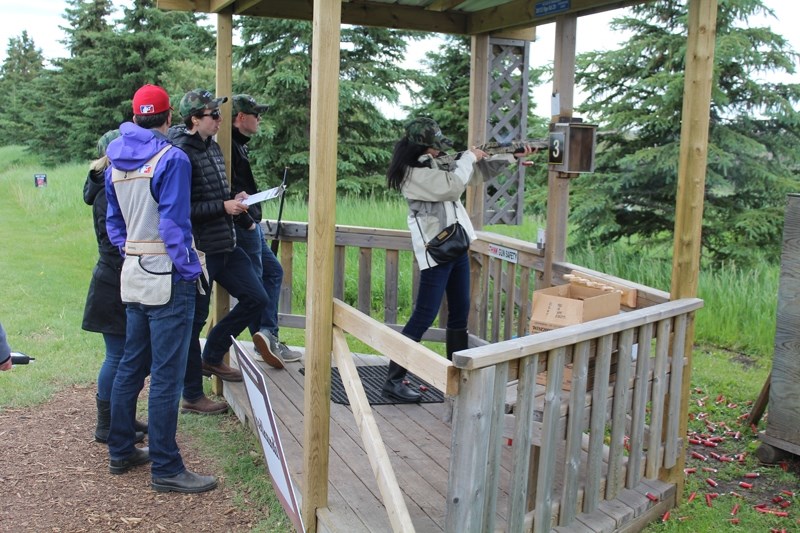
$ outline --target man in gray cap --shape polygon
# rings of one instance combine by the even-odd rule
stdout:
[[[209,331],[201,357],[199,337],[208,316],[210,300],[210,290],[197,297],[183,392],[182,412],[202,414],[220,414],[228,409],[226,402],[214,402],[204,395],[201,376],[214,374],[225,381],[240,382],[243,378],[239,370],[226,364],[223,359],[234,339],[261,313],[268,300],[260,279],[254,274],[249,257],[236,243],[233,218],[247,212],[248,207],[241,201],[248,196],[245,192],[231,195],[225,168],[225,163],[220,147],[212,137],[218,132],[222,119],[220,105],[227,101],[226,97],[216,98],[208,91],[197,89],[186,93],[179,104],[179,110],[184,122],[184,129],[170,129],[170,137],[174,144],[186,152],[192,165],[191,217],[194,237],[197,248],[206,254],[206,263],[210,285],[214,280],[238,301],[237,305]]]
[[[242,248],[249,256],[256,276],[261,280],[269,300],[262,313],[251,322],[249,329],[257,351],[264,361],[276,368],[283,368],[286,363],[300,360],[300,354],[290,349],[278,339],[278,305],[283,275],[283,270],[280,263],[266,243],[260,224],[262,217],[262,205],[257,203],[250,206],[247,212],[234,218],[238,246]],[[249,194],[255,194],[258,189],[249,161],[247,144],[258,131],[262,113],[268,111],[268,106],[260,104],[251,96],[246,94],[240,94],[233,97],[232,154],[232,189],[234,194],[243,191]]]

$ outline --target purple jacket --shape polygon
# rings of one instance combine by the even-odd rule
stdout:
[[[192,246],[192,228],[190,218],[191,176],[191,164],[183,150],[175,148],[167,151],[160,159],[151,182],[151,194],[158,204],[160,218],[159,233],[165,244],[167,252],[175,268],[174,277],[188,281],[196,280],[201,275],[201,266],[197,255]],[[121,136],[109,144],[106,152],[112,164],[106,171],[105,183],[108,206],[106,223],[109,239],[122,250],[127,238],[126,227],[111,179],[112,167],[125,171],[136,170],[158,153],[165,145],[170,144],[166,137],[157,131],[142,128],[129,121],[120,126]]]

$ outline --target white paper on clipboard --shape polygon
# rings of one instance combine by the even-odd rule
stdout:
[[[279,186],[263,191],[250,195],[241,202],[246,205],[250,205],[272,199],[280,196],[282,192],[285,187],[283,185],[279,185]]]

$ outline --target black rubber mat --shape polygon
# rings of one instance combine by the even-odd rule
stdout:
[[[383,365],[376,365],[372,366],[356,366],[357,370],[365,391],[369,404],[374,405],[392,404],[401,403],[382,395],[382,389],[388,367]],[[443,393],[409,372],[406,377],[410,387],[421,393],[421,403],[443,403]],[[349,405],[346,391],[337,368],[331,368],[331,398],[333,402],[344,405]],[[304,375],[304,367],[299,370]],[[421,387],[428,390],[420,390]]]

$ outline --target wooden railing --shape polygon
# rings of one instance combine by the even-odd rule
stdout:
[[[420,282],[407,231],[337,226],[335,241],[334,357],[345,373],[351,402],[394,529],[407,530],[405,506],[397,498],[396,481],[379,443],[380,439],[358,377],[345,361],[349,351],[346,333],[406,368],[455,399],[446,514],[446,532],[495,531],[549,531],[552,526],[570,526],[581,513],[591,513],[644,480],[657,480],[661,469],[674,467],[683,446],[679,429],[685,338],[694,311],[703,305],[700,299],[669,300],[669,294],[567,263],[553,264],[553,284],[563,283],[562,275],[576,271],[637,288],[636,306],[623,314],[534,335],[527,335],[532,291],[542,284],[543,251],[524,241],[480,231],[471,248],[470,348],[456,353],[452,362],[400,334],[400,319],[410,314],[412,296],[398,293],[402,275],[411,275],[413,295]],[[285,272],[279,311],[282,326],[304,328],[305,316],[293,313],[291,294],[295,288],[295,265],[303,262],[307,224],[290,222],[282,226],[279,256]],[[345,278],[347,256],[358,256],[357,280]],[[444,342],[444,329],[433,326],[424,338]],[[502,447],[511,442],[511,465],[501,465]],[[382,289],[382,312],[375,310],[372,299]],[[509,468],[512,476],[503,487],[500,470]],[[382,272],[374,251],[384,250]],[[439,324],[445,324],[447,309],[443,304]],[[266,223],[265,233],[269,239],[274,233]],[[345,284],[355,283],[355,297]],[[401,301],[410,307],[401,311]]]
[[[702,306],[702,300],[686,299],[657,305],[586,323],[461,351],[454,354],[454,366],[460,370],[459,393],[455,402],[448,488],[446,526],[447,532],[494,531],[498,526],[507,531],[548,531],[556,525],[569,526],[580,513],[591,513],[608,500],[614,500],[622,490],[636,487],[645,479],[658,479],[660,469],[674,466],[683,447],[679,427],[685,336],[694,311]],[[505,435],[511,438],[511,477],[507,486],[500,486],[501,453]],[[517,387],[510,431],[506,430],[508,384],[515,382]],[[507,494],[507,508],[498,510],[498,493]],[[571,370],[568,392],[564,390],[567,367]],[[505,517],[505,524],[495,524],[497,516]]]

